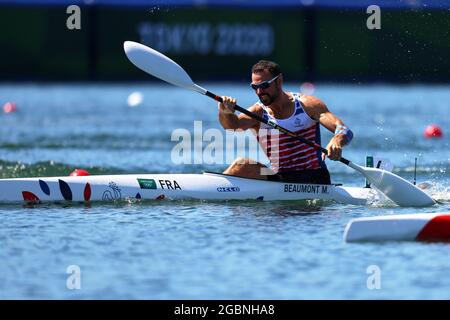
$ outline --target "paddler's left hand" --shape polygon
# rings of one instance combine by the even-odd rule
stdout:
[[[327,151],[327,155],[326,156],[323,152],[322,157],[323,161],[327,157],[331,160],[337,161],[341,159],[342,153],[342,149],[344,144],[344,140],[341,136],[343,135],[337,135],[332,138],[326,147]]]

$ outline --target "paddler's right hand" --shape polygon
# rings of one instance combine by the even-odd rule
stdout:
[[[218,104],[219,113],[232,114],[236,111],[235,110],[234,108],[236,104],[236,99],[226,96],[222,96],[223,102]]]

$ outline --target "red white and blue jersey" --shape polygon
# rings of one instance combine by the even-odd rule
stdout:
[[[307,169],[312,169],[327,168],[321,157],[321,151],[309,146],[294,138],[273,128],[267,124],[261,123],[257,137],[258,141],[269,159],[273,170],[278,173],[297,171],[301,171]],[[284,128],[320,145],[321,143],[320,124],[309,116],[305,111],[299,97],[299,93],[291,93],[294,99],[295,106],[293,114],[289,118],[283,119],[279,119],[275,118],[269,114],[268,108],[261,103],[259,103],[263,110],[263,118],[275,123]]]

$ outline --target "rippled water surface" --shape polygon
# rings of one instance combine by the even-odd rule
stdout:
[[[429,183],[429,192],[442,203],[430,208],[400,208],[387,201],[366,206],[346,205],[323,201],[275,202],[204,202],[196,201],[70,205],[41,205],[33,208],[16,205],[0,205],[0,298],[7,299],[128,299],[380,299],[450,299],[449,244],[405,242],[350,244],[343,242],[344,227],[351,218],[387,214],[449,211],[450,176],[449,127],[450,87],[428,86],[340,86],[318,85],[315,93],[355,131],[355,138],[344,154],[349,159],[364,165],[366,155],[389,159],[394,165],[394,172],[411,181],[414,175],[414,157],[418,159],[417,181]],[[0,114],[0,178],[67,175],[75,168],[85,168],[93,174],[195,172],[224,170],[226,164],[178,165],[171,162],[171,151],[178,141],[170,141],[174,129],[185,129],[194,134],[194,121],[202,121],[203,130],[218,128],[216,103],[204,96],[162,84],[103,85],[94,84],[72,85],[0,85],[0,102],[15,101],[19,110],[12,114]],[[243,107],[252,104],[256,98],[247,85],[201,84],[215,93],[236,96]],[[340,163],[329,163],[333,181],[353,186],[364,186],[364,178]],[[78,266],[81,273],[81,290],[69,290],[66,285],[70,275],[65,272],[72,265]],[[381,271],[381,290],[369,290],[367,267],[377,265]],[[444,138],[437,140],[423,139],[423,131],[429,123],[438,123],[444,129]],[[143,103],[135,108],[127,106],[127,98],[134,90],[143,93]],[[324,144],[330,139],[331,133],[321,131]],[[298,90],[294,85],[288,85],[288,90]]]

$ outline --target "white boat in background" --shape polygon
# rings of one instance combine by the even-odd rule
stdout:
[[[303,184],[266,181],[238,177],[215,173],[205,173],[201,174],[142,174],[77,176],[0,179],[0,203],[38,203],[68,201],[82,202],[89,201],[111,201],[125,199],[160,200],[164,199],[233,200],[253,200],[276,201],[314,199],[333,200],[340,203],[361,205],[366,204],[369,199],[375,199],[378,195],[376,191],[369,188],[347,187],[336,185]]]
[[[450,213],[422,213],[417,214],[391,215],[352,219],[346,226],[344,234],[344,240],[348,242],[366,242],[389,241],[450,241]]]

